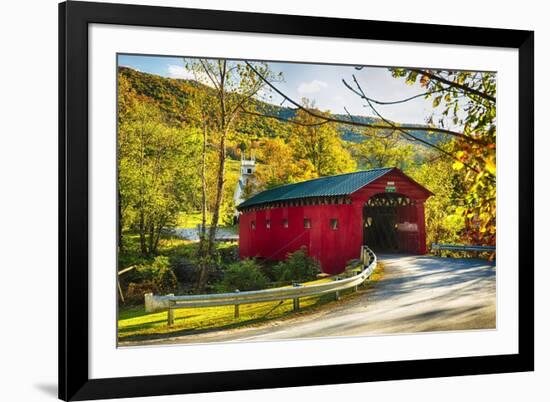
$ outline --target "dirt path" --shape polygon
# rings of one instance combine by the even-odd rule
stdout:
[[[152,344],[197,343],[220,341],[251,341],[273,339],[311,338],[325,336],[348,336],[372,334],[496,328],[496,283],[495,266],[481,260],[461,259],[450,259],[422,256],[380,255],[380,259],[385,264],[385,274],[382,280],[371,285],[368,290],[349,300],[310,314],[283,320],[274,320],[259,326],[137,342],[124,342],[121,346]]]

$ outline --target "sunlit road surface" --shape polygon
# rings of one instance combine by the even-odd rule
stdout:
[[[325,306],[322,310],[286,319],[270,321],[258,326],[217,331],[136,342],[122,342],[120,346],[241,341],[260,341],[265,340],[368,335],[391,333],[412,333],[416,332],[479,329],[494,329],[496,325],[496,267],[487,261],[472,259],[452,259],[425,256],[379,255],[379,259],[384,263],[385,271],[383,278],[355,297]]]

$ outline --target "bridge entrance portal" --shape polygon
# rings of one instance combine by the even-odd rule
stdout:
[[[418,221],[416,202],[401,194],[395,193],[380,193],[371,197],[364,206],[363,211],[363,244],[366,245],[376,252],[403,253],[417,253],[419,244]]]

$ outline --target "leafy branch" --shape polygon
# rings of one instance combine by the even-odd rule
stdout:
[[[473,94],[492,102],[496,102],[496,97],[481,91],[475,89],[467,85],[452,81],[446,79],[438,75],[426,70],[416,69],[409,69],[412,71],[434,80],[439,82],[450,86],[459,89],[464,92]]]
[[[409,133],[382,116],[374,107],[369,97],[367,97],[361,86],[357,80],[356,76],[352,75],[356,88],[356,90],[343,79],[342,81],[347,88],[355,94],[366,101],[375,114],[383,121],[395,130],[399,132],[408,137],[410,137],[419,142],[425,145],[431,146],[433,148],[455,160],[459,162],[464,164],[464,166],[477,173],[480,173],[480,171],[474,167],[470,165],[465,163],[458,158],[453,154],[441,148],[436,145],[417,137],[413,136]]]

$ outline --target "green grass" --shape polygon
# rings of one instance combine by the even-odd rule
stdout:
[[[202,224],[202,216],[200,212],[181,212],[178,216],[176,224],[176,227],[183,228],[196,228],[197,226]],[[229,229],[234,227],[232,226],[228,226],[221,223],[218,225],[220,228]],[[207,214],[207,227],[211,222],[211,214]]]
[[[180,212],[178,216],[176,226],[184,228],[195,228],[202,223],[202,216],[200,212],[192,212],[188,213],[184,212]],[[211,218],[211,214],[207,214],[207,226],[210,222]]]
[[[119,309],[119,319],[118,324],[120,340],[146,336],[168,334],[180,334],[211,329],[218,329],[262,322],[274,318],[279,318],[292,313],[293,305],[292,300],[286,300],[282,302],[278,301],[240,305],[239,319],[234,319],[234,306],[227,306],[181,309],[174,310],[174,326],[168,327],[167,323],[167,312],[146,313],[143,307],[123,308]],[[322,304],[334,299],[333,295],[324,296],[308,297],[300,299],[300,306],[303,311],[311,307]],[[326,278],[305,283],[309,285],[330,282],[331,279]]]
[[[238,319],[234,318],[234,306],[226,306],[184,309],[178,309],[174,311],[174,325],[169,327],[167,323],[167,312],[146,313],[143,307],[123,307],[119,309],[118,332],[120,341],[152,339],[170,335],[170,336],[183,335],[217,329],[225,329],[258,324],[272,319],[283,318],[296,314],[305,314],[316,310],[329,303],[342,303],[353,294],[350,289],[342,293],[342,298],[340,302],[334,302],[334,294],[306,297],[300,299],[300,313],[294,313],[292,300],[269,302],[241,305]],[[383,267],[380,263],[368,282],[373,282],[379,280],[383,274]],[[329,282],[331,278],[326,278],[305,283],[308,285]]]

